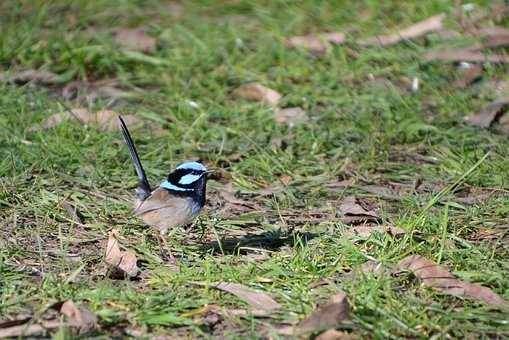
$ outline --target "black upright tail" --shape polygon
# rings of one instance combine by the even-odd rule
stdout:
[[[128,148],[138,176],[139,180],[138,186],[136,190],[136,193],[139,198],[143,200],[149,196],[151,192],[151,188],[144,170],[138,155],[136,148],[125,123],[121,116],[118,116],[124,140]]]

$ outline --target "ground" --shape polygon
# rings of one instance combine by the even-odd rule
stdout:
[[[278,338],[280,327],[298,322],[340,290],[346,294],[351,307],[350,322],[339,323],[336,328],[360,338],[476,338],[509,336],[508,310],[463,297],[452,296],[426,286],[410,273],[394,273],[393,269],[406,255],[419,254],[447,268],[458,278],[485,286],[509,301],[508,221],[509,207],[509,141],[498,128],[483,129],[465,124],[465,118],[501,95],[495,85],[507,81],[506,66],[486,63],[482,80],[462,89],[450,85],[458,76],[458,66],[445,62],[424,62],[420,57],[427,51],[451,44],[434,34],[388,47],[360,48],[355,39],[388,33],[439,13],[446,13],[446,27],[457,29],[457,1],[255,1],[101,1],[10,1],[0,3],[0,71],[48,70],[62,77],[61,82],[40,85],[0,82],[0,321],[40,315],[56,302],[67,300],[85,304],[99,319],[92,336],[152,336],[164,334],[183,337]],[[199,159],[216,171],[208,185],[209,204],[193,226],[176,229],[167,236],[168,248],[130,211],[136,179],[121,133],[71,119],[46,129],[43,122],[54,113],[78,107],[94,111],[107,109],[142,119],[146,126],[132,129],[142,161],[153,184],[163,179],[180,161]],[[205,311],[210,304],[224,310],[251,309],[241,298],[203,285],[218,282],[235,282],[268,294],[282,306],[268,317],[215,315]],[[308,120],[290,125],[275,121],[271,106],[235,97],[236,87],[254,81],[283,94],[280,107],[302,107]],[[379,224],[404,229],[404,235],[378,232],[365,236],[348,233],[354,226],[335,216],[342,201],[353,195],[364,208],[377,211]],[[135,251],[140,271],[135,278],[112,277],[104,260],[108,233],[118,227],[121,249]],[[323,31],[345,31],[348,41],[319,55],[285,46],[284,37]],[[157,39],[157,47],[148,51],[125,51],[111,37],[115,29],[142,26],[148,35]],[[78,87],[110,79],[123,95],[81,96],[62,95],[62,88],[75,80]],[[361,273],[362,264],[374,261],[387,269],[385,274]],[[474,1],[476,9],[486,8],[491,1]],[[417,92],[410,89],[414,78],[420,80]]]

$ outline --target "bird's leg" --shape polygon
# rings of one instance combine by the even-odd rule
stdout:
[[[156,237],[158,240],[162,258],[165,260],[167,259],[166,252],[167,250],[167,254],[168,254],[171,261],[171,262],[175,263],[176,262],[174,257],[168,244],[164,234],[159,233],[155,234],[157,235]]]

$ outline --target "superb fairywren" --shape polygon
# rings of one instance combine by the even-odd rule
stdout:
[[[169,229],[191,223],[201,210],[205,203],[206,192],[207,170],[203,165],[197,162],[189,162],[181,164],[172,172],[168,176],[158,187],[152,190],[138,155],[136,148],[125,123],[119,115],[120,124],[123,136],[128,148],[136,170],[139,180],[136,190],[137,198],[134,207],[135,214],[141,216],[148,225],[155,227],[164,235]]]

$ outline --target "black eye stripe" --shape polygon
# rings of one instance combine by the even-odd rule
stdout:
[[[185,185],[180,184],[179,182],[181,178],[187,175],[192,175],[197,176],[201,175],[205,173],[205,171],[189,169],[177,169],[173,171],[173,172],[169,174],[167,180],[171,183],[175,185],[184,187]]]

